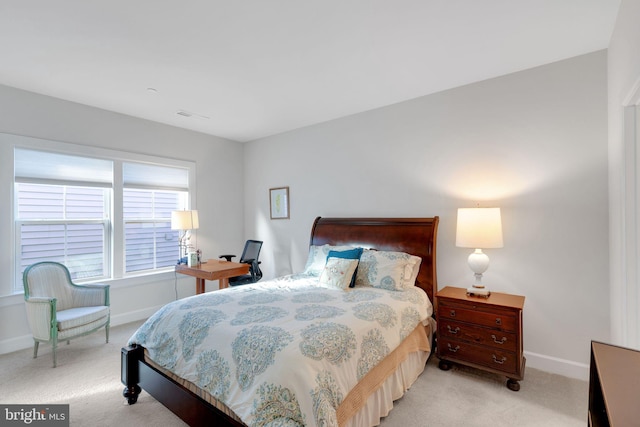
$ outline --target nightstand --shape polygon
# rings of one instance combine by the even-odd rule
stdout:
[[[523,380],[526,360],[523,354],[522,313],[525,297],[495,292],[488,297],[480,297],[468,296],[464,288],[446,287],[436,294],[437,345],[437,355],[440,360],[439,367],[443,370],[449,370],[454,362],[502,375],[508,377],[507,388],[517,392],[520,388],[519,380]]]

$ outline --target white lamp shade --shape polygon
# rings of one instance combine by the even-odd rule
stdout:
[[[176,230],[193,230],[199,228],[198,210],[185,210],[183,211],[172,211],[171,216],[171,229]]]
[[[503,247],[503,241],[500,208],[459,208],[457,218],[456,246],[468,248],[499,248]]]

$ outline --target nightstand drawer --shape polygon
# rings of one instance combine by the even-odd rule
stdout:
[[[440,299],[438,307],[438,315],[440,319],[447,319],[470,323],[483,326],[500,329],[506,331],[517,332],[517,324],[516,313],[506,310],[495,309],[495,310],[480,309],[477,307],[472,307],[467,305],[451,303],[444,299]]]
[[[440,357],[454,361],[460,361],[467,362],[488,367],[492,369],[511,374],[517,374],[517,358],[515,353],[488,348],[475,345],[455,340],[451,340],[441,337],[438,340],[438,353]]]
[[[463,340],[472,343],[491,347],[502,350],[515,352],[518,348],[517,343],[517,334],[499,330],[480,327],[448,320],[441,317],[438,326],[439,337]]]

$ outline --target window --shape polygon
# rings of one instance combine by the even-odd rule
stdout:
[[[83,155],[50,152],[17,147],[14,151],[16,277],[13,292],[22,292],[22,274],[27,265],[46,260],[64,263],[69,269],[73,280],[90,281],[124,277],[165,270],[175,265],[178,255],[178,232],[170,227],[171,211],[189,208],[189,184],[195,168],[192,163],[134,155],[136,161],[122,160],[127,154],[114,152],[100,158]]]
[[[179,256],[176,249],[177,232],[171,229],[171,211],[176,210],[185,204],[179,202],[187,193],[168,192],[147,190],[136,190],[124,189],[124,204],[125,244],[126,248],[125,265],[126,272],[142,271],[175,265]]]
[[[188,170],[136,163],[123,163],[123,211],[125,243],[125,269],[127,273],[138,271],[151,270],[174,265],[179,256],[176,244],[178,236],[177,231],[171,230],[171,211],[185,209],[187,205],[188,189]]]
[[[56,261],[64,264],[69,268],[73,279],[98,279],[108,277],[109,229],[109,189],[66,185],[33,184],[17,182],[16,187],[18,219],[16,228],[19,241],[20,274],[29,265],[42,261]]]

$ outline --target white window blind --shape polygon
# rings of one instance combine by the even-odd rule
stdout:
[[[189,187],[189,170],[185,168],[156,165],[140,163],[133,163],[127,162],[123,164],[123,185],[128,188],[136,188],[159,189],[183,191],[188,191]]]
[[[113,162],[109,160],[27,149],[16,148],[14,153],[14,174],[16,182],[40,182],[78,185],[111,187],[113,180]]]

